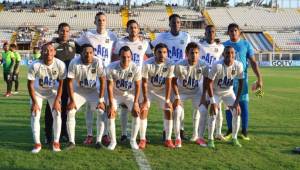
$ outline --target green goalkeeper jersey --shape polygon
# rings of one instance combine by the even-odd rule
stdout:
[[[13,62],[14,56],[12,52],[10,51],[6,51],[8,52],[2,52],[2,57],[3,69],[5,73],[8,73],[13,71]]]

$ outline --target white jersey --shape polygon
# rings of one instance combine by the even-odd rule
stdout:
[[[107,68],[107,80],[113,81],[114,82],[114,86],[113,90],[114,95],[125,95],[130,94],[134,95],[135,83],[135,81],[137,81],[141,80],[141,72],[139,67],[137,67],[132,61],[129,65],[128,68],[124,69],[121,67],[120,62],[121,61],[114,61],[116,62],[112,62]]]
[[[145,61],[142,70],[142,77],[146,79],[148,79],[148,87],[149,91],[152,91],[157,92],[157,91],[161,92],[161,90],[165,89],[165,83],[167,78],[171,78],[174,77],[174,66],[171,60],[169,59],[167,59],[164,63],[158,64],[156,63],[155,58],[156,57],[151,57],[151,58]]]
[[[90,92],[94,92],[98,86],[97,83],[99,83],[99,77],[102,77],[106,75],[105,72],[104,67],[101,60],[99,58],[95,57],[93,58],[93,62],[90,64],[84,64],[82,61],[81,57],[77,57],[73,59],[72,59],[69,65],[67,77],[73,79],[74,83],[74,91]]]
[[[66,78],[66,73],[67,75],[65,63],[60,60],[55,58],[54,58],[52,64],[48,66],[48,65],[44,64],[43,60],[39,60],[30,65],[27,78],[29,80],[34,80],[34,86],[35,92],[39,94],[41,96],[50,96],[54,94],[54,91],[56,91],[58,87],[58,81],[56,80],[62,80]]]
[[[202,78],[203,76],[208,77],[209,68],[205,62],[206,61],[199,60],[197,64],[192,66],[188,64],[188,59],[184,59],[176,63],[174,71],[174,75],[177,79],[177,83],[180,95],[181,93],[190,94],[195,94],[198,92],[202,92],[202,82],[203,82]]]
[[[76,38],[76,42],[80,45],[87,44],[85,43],[90,44],[94,47],[95,51],[95,56],[99,57],[102,60],[105,67],[110,64],[111,60],[112,50],[114,45],[117,40],[117,36],[113,32],[109,31],[107,31],[103,34],[99,34],[96,30],[90,30],[92,31],[84,32],[83,32],[81,36],[77,39]]]
[[[180,60],[185,58],[185,49],[187,45],[191,40],[190,36],[188,33],[180,31],[179,34],[180,35],[174,36],[170,33],[172,32],[163,32],[159,34],[155,40],[151,42],[151,43],[154,48],[157,44],[162,43],[166,44],[168,48],[168,59],[169,57],[172,61],[176,62]]]
[[[124,46],[128,46],[131,49],[132,53],[132,60],[138,67],[142,67],[144,60],[144,56],[145,54],[149,55],[152,54],[152,50],[151,49],[148,41],[146,40],[138,40],[133,42],[128,39],[128,37],[125,37],[116,42],[115,47],[113,53],[118,55],[119,54],[119,50]]]
[[[208,78],[214,81],[214,86],[213,86],[215,94],[220,95],[227,93],[233,92],[233,82],[235,78],[239,79],[243,79],[243,67],[241,62],[235,60],[233,64],[230,66],[226,66],[228,65],[224,64],[224,60],[222,58],[222,60],[215,62],[213,65]]]
[[[213,63],[216,61],[218,61],[223,58],[222,55],[224,48],[223,44],[216,44],[215,42],[211,44],[210,44],[205,41],[203,42],[199,42],[200,50],[200,58],[206,62],[209,66],[211,68]]]

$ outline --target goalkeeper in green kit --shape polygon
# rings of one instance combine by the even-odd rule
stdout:
[[[6,97],[8,97],[12,95],[11,91],[12,89],[12,80],[14,65],[15,64],[14,60],[14,56],[12,52],[10,51],[9,50],[9,45],[8,43],[4,43],[3,46],[3,52],[0,54],[2,55],[0,59],[0,63],[4,64],[3,65],[3,73],[4,81],[6,82],[7,86],[7,90],[5,94],[3,95]]]
[[[20,53],[16,51],[17,47],[15,44],[10,44],[10,50],[13,54],[15,63],[14,64],[12,78],[12,83],[15,82],[15,92],[12,93],[14,94],[18,94],[19,80],[18,82],[19,75],[19,71],[21,59],[21,57]]]

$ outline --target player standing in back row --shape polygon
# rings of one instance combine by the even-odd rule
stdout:
[[[185,50],[187,45],[191,40],[190,35],[186,32],[181,31],[181,19],[179,15],[177,14],[172,14],[169,18],[169,23],[170,31],[160,33],[155,40],[152,41],[151,44],[154,48],[158,43],[163,43],[167,45],[168,49],[168,58],[175,63],[176,62],[180,60],[185,58]],[[181,131],[180,131],[182,139],[186,140],[186,138],[184,134],[184,121],[183,123],[184,117],[184,112],[181,116]],[[164,139],[165,137],[165,131],[164,133]]]

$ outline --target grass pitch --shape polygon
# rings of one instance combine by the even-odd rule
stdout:
[[[191,142],[183,142],[183,148],[172,150],[163,147],[161,140],[162,122],[162,114],[156,104],[152,105],[148,121],[148,129],[147,133],[150,138],[151,142],[144,151],[146,157],[152,169],[269,169],[300,169],[300,155],[291,154],[291,149],[300,145],[300,68],[261,68],[264,81],[264,96],[261,100],[250,93],[250,112],[249,131],[250,141],[241,141],[243,148],[236,148],[225,142],[216,142],[216,149],[212,150],[198,146]],[[75,150],[71,151],[63,151],[59,153],[54,153],[45,145],[40,153],[36,155],[30,154],[33,144],[32,135],[30,126],[29,99],[28,92],[26,86],[26,68],[22,67],[21,71],[20,90],[20,94],[7,98],[0,96],[0,169],[75,169],[139,169],[138,165],[129,144],[125,145],[118,144],[115,151],[101,150],[97,150],[93,147],[87,147],[82,145],[86,132],[84,114],[84,109],[77,114],[76,138],[77,146]],[[192,111],[190,108],[191,104],[188,101],[185,107],[185,125],[188,136],[191,137],[192,125]],[[41,124],[41,141],[44,141],[44,117],[42,113]],[[1,82],[0,87],[3,94],[6,88],[2,75],[2,67],[0,76]],[[250,82],[254,81],[254,77],[250,69]],[[117,128],[118,139],[120,135],[120,127],[118,123]],[[223,133],[226,129],[225,116],[224,116]],[[64,142],[62,147],[64,150]]]

